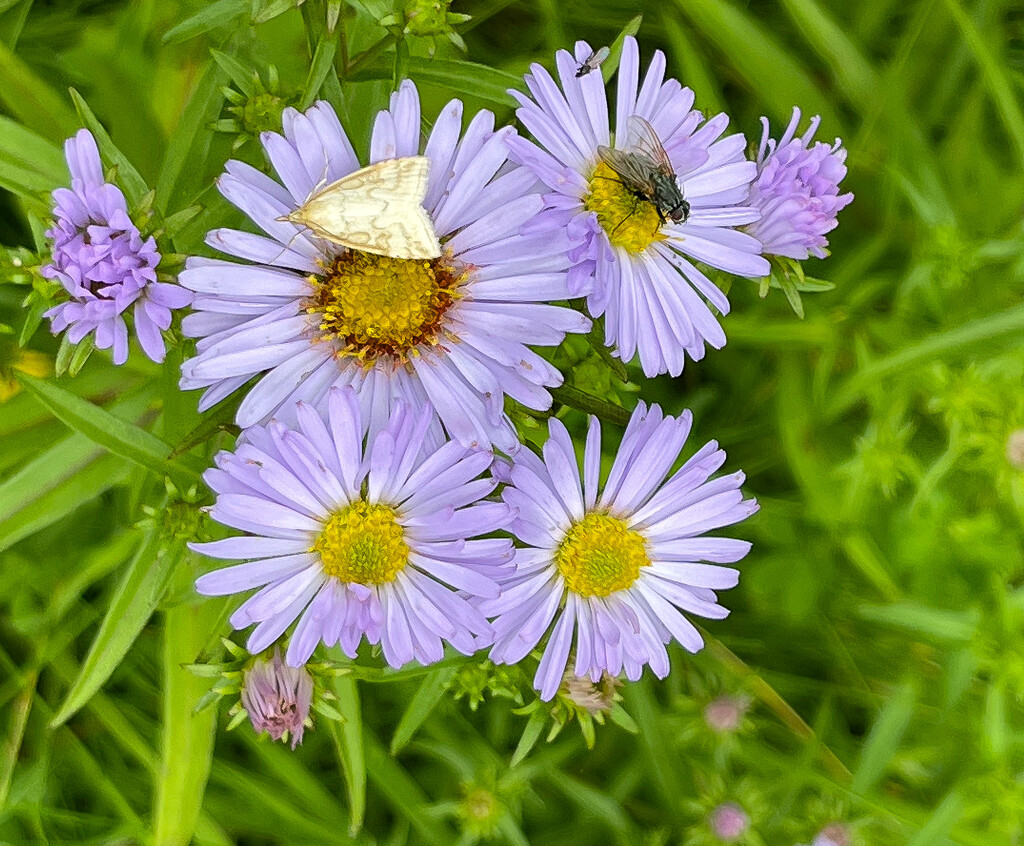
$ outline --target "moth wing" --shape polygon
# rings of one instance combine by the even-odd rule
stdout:
[[[382,161],[345,176],[317,192],[289,217],[295,222],[307,226],[318,236],[345,247],[397,258],[426,259],[440,256],[441,248],[429,216],[422,206],[429,173],[429,159],[417,156]]]
[[[632,115],[627,122],[627,143],[625,149],[645,156],[653,162],[658,169],[667,175],[674,175],[673,167],[656,132],[647,120],[638,115]]]

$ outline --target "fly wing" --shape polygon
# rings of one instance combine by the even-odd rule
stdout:
[[[674,176],[674,170],[661,142],[651,124],[645,119],[638,115],[632,115],[627,122],[627,143],[625,149],[644,155],[654,163],[658,170],[667,175]]]
[[[618,150],[604,146],[599,146],[597,150],[600,159],[621,177],[626,186],[632,190],[641,191],[649,196],[653,194],[652,176],[655,172],[655,163],[651,160],[646,158],[644,154],[625,150]]]
[[[376,254],[409,259],[427,259],[440,257],[441,248],[430,218],[422,205],[429,172],[429,160],[422,155],[382,161],[341,178],[313,195],[288,218],[294,222],[308,227],[318,236],[343,246]]]

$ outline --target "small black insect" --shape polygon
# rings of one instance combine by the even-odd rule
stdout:
[[[629,141],[625,149],[614,149],[600,145],[597,151],[600,159],[620,177],[623,185],[639,199],[649,202],[654,206],[662,222],[685,223],[690,213],[690,205],[686,200],[670,161],[653,128],[645,119],[635,114],[628,121]]]
[[[580,78],[598,69],[603,62],[607,59],[610,54],[610,47],[604,46],[591,52],[588,58],[583,61],[578,67],[575,76]]]

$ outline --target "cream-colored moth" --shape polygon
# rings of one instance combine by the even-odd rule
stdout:
[[[348,248],[401,259],[432,259],[441,256],[441,248],[431,220],[422,204],[427,189],[429,161],[424,155],[384,160],[358,170],[314,192],[304,204],[283,218],[293,223],[306,227],[319,237]]]

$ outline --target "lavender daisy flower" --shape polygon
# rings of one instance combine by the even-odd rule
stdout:
[[[134,328],[141,347],[148,357],[158,363],[165,359],[165,347],[161,331],[170,327],[172,310],[185,307],[191,300],[190,293],[176,285],[158,282],[156,269],[161,257],[153,237],[144,238],[128,214],[126,200],[120,189],[104,180],[99,152],[92,134],[84,128],[65,142],[65,152],[72,178],[72,189],[58,188],[53,192],[55,223],[46,235],[53,240],[53,263],[42,268],[42,276],[59,281],[72,299],[46,312],[54,335],[67,329],[69,342],[76,344],[92,332],[97,349],[113,349],[114,364],[123,364],[128,358],[128,330],[124,313],[132,304]]]
[[[287,667],[282,661],[279,650],[275,649],[271,660],[258,659],[245,674],[241,697],[241,702],[257,734],[268,733],[275,742],[290,734],[292,750],[301,742],[312,702],[313,679],[304,668]]]
[[[745,229],[762,243],[764,254],[803,260],[811,256],[824,259],[828,254],[826,234],[838,225],[837,214],[853,200],[853,193],[839,194],[838,185],[848,172],[845,163],[847,153],[838,138],[833,145],[812,141],[820,122],[820,117],[814,117],[805,133],[799,137],[795,135],[801,114],[799,108],[794,108],[792,120],[778,143],[769,137],[770,129],[768,119],[762,116],[763,134],[757,158],[757,177],[750,187],[748,204],[761,212],[761,218]]]
[[[269,647],[297,620],[285,657],[291,667],[303,666],[321,640],[354,657],[361,638],[382,645],[386,662],[397,668],[414,659],[425,665],[441,659],[444,639],[465,655],[475,652],[478,637],[491,632],[485,616],[466,600],[498,597],[496,579],[513,555],[508,539],[469,539],[504,527],[510,520],[510,510],[504,503],[480,501],[496,487],[492,478],[476,478],[491,464],[492,454],[450,442],[424,458],[423,449],[433,411],[427,406],[417,412],[398,401],[388,425],[363,445],[361,414],[353,387],[331,389],[325,419],[308,404],[298,402],[294,429],[276,421],[246,430],[234,453],[221,452],[204,479],[219,496],[210,513],[214,520],[251,534],[190,547],[213,558],[241,559],[247,562],[199,577],[196,590],[205,595],[228,595],[260,587],[229,619],[236,630],[257,623],[246,646],[254,655]]]
[[[372,433],[384,427],[396,399],[418,406],[430,401],[440,418],[431,427],[431,443],[441,444],[445,433],[462,443],[515,451],[519,442],[502,408],[505,394],[535,410],[551,406],[547,387],[561,384],[561,373],[525,345],[558,345],[567,332],[588,331],[590,321],[576,312],[544,303],[566,298],[566,238],[543,233],[519,235],[519,228],[543,206],[531,171],[508,164],[505,140],[515,131],[508,127],[495,131],[493,114],[481,110],[462,134],[462,103],[454,99],[440,113],[422,153],[431,161],[425,205],[445,252],[438,260],[405,260],[337,248],[280,218],[300,206],[317,186],[335,181],[361,167],[332,107],[321,102],[304,114],[288,109],[284,114],[284,135],[263,133],[263,147],[284,185],[240,162],[229,162],[218,187],[270,237],[223,228],[209,233],[208,244],[255,265],[193,257],[180,281],[197,294],[184,332],[199,339],[197,356],[183,365],[182,388],[206,388],[199,409],[206,409],[262,373],[236,414],[238,425],[246,427],[275,415],[290,422],[297,399],[321,406],[331,386],[352,385],[359,397],[364,423]],[[406,81],[374,123],[370,162],[420,153],[420,104],[415,86]]]
[[[532,169],[549,190],[545,210],[524,232],[567,233],[571,243],[570,289],[574,295],[589,292],[587,302],[592,316],[605,315],[606,343],[626,362],[638,352],[645,375],[682,372],[685,352],[694,360],[704,356],[705,342],[720,349],[727,337],[704,299],[725,315],[730,309],[726,295],[695,265],[696,261],[742,276],[763,277],[770,271],[757,239],[734,228],[757,221],[760,213],[745,202],[757,165],[746,160],[743,135],[723,136],[729,119],[723,113],[706,121],[693,107],[694,93],[673,79],[664,80],[665,56],[657,50],[638,93],[639,53],[635,38],[625,39],[618,76],[614,146],[621,149],[629,146],[627,127],[634,114],[648,121],[660,141],[691,209],[688,218],[678,223],[663,217],[652,203],[641,200],[598,155],[598,146],[612,146],[604,81],[598,72],[577,77],[576,69],[592,52],[582,40],[575,45],[575,57],[562,50],[555,57],[562,90],[544,68],[534,64],[525,80],[534,99],[513,91],[521,105],[516,114],[533,135],[537,143],[513,136],[508,139],[513,158]]]
[[[692,419],[688,410],[679,418],[665,417],[657,405],[635,409],[605,484],[600,490],[601,430],[597,418],[591,418],[583,462],[582,485],[571,438],[561,421],[552,418],[542,460],[525,448],[513,458],[502,497],[517,513],[510,530],[527,547],[517,549],[510,577],[503,579],[501,597],[480,603],[483,613],[494,616],[495,642],[489,657],[497,663],[516,663],[527,655],[553,626],[534,681],[544,700],[556,694],[575,638],[575,675],[597,681],[604,672],[637,680],[647,663],[659,678],[670,671],[665,644],[674,639],[694,653],[704,646],[700,634],[679,610],[718,620],[728,615],[713,591],[737,585],[737,570],[713,565],[736,562],[750,550],[748,541],[703,536],[705,532],[741,521],[757,509],[756,501],[742,499],[743,473],[708,480],[726,459],[714,441],[707,444],[666,480],[687,438]]]

